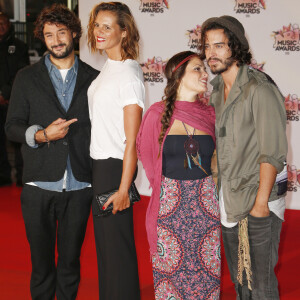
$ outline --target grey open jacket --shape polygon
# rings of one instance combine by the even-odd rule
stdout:
[[[259,185],[259,179],[260,163],[268,163],[274,166],[278,173],[282,171],[287,153],[286,124],[286,115],[283,96],[275,85],[270,82],[263,73],[244,65],[239,68],[237,77],[224,104],[224,82],[220,75],[212,80],[213,90],[209,103],[215,108],[216,116],[216,129],[219,181],[222,188],[226,213],[228,222],[236,222],[246,217],[254,205]],[[274,184],[269,201],[275,200],[283,196],[277,196],[277,185]]]

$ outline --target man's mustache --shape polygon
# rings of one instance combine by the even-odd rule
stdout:
[[[208,63],[212,60],[221,62],[222,64],[222,60],[217,58],[210,58],[207,60],[207,64]]]
[[[60,45],[55,45],[50,48],[53,49],[54,49],[58,47],[66,46],[66,44],[58,44]]]

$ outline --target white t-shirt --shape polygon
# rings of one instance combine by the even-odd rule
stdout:
[[[110,157],[114,158],[123,159],[126,143],[126,138],[124,128],[124,115],[123,108],[128,105],[132,104],[136,104],[144,109],[145,93],[143,73],[138,62],[134,60],[128,59],[124,61],[115,61],[108,58],[106,62],[97,78],[92,82],[88,90],[89,113],[92,127],[91,133],[90,156],[94,159],[106,159]]]
[[[62,77],[63,81],[64,82],[68,72],[70,69],[59,69],[60,73]]]

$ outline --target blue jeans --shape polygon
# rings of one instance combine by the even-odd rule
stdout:
[[[233,281],[237,295],[237,299],[244,300],[248,299],[257,300],[271,300],[279,299],[278,284],[274,269],[278,260],[278,251],[282,221],[274,213],[270,212],[270,216],[259,218],[248,215],[248,229],[249,239],[252,274],[252,291],[248,289],[245,271],[243,277],[244,281],[242,286],[237,282],[238,259],[238,224],[232,228],[229,228],[222,226],[222,233],[226,257],[232,281]]]

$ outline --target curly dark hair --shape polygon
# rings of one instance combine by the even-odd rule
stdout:
[[[119,2],[101,2],[94,7],[91,12],[90,15],[88,27],[88,43],[92,52],[97,52],[95,39],[94,34],[95,21],[97,16],[100,11],[108,11],[116,14],[117,22],[121,30],[126,30],[126,37],[122,39],[121,50],[121,54],[122,60],[129,59],[136,59],[139,54],[139,42],[140,38],[138,29],[133,16],[129,8],[126,4]],[[101,49],[99,53],[102,53]]]
[[[199,47],[200,53],[200,57],[203,61],[206,58],[205,53],[205,45],[206,33],[211,30],[219,29],[223,29],[225,34],[228,39],[228,45],[230,49],[232,54],[231,57],[233,60],[237,62],[237,66],[240,66],[246,64],[250,64],[252,57],[252,55],[249,49],[245,49],[242,45],[238,38],[228,29],[225,27],[216,23],[211,23],[201,29],[201,37]]]
[[[82,34],[82,29],[80,19],[70,10],[64,5],[60,4],[53,4],[52,6],[44,8],[39,15],[35,23],[34,36],[40,40],[44,41],[44,37],[43,30],[46,23],[54,24],[58,25],[59,24],[65,25],[72,33],[76,33],[74,40],[74,42],[78,43],[80,38]]]
[[[161,145],[167,130],[169,128],[175,105],[175,102],[177,98],[177,94],[180,83],[189,62],[189,60],[185,62],[177,69],[173,71],[177,65],[189,56],[194,55],[198,55],[191,51],[184,51],[179,53],[178,53],[171,58],[167,63],[165,67],[164,73],[167,79],[167,84],[164,90],[163,102],[165,107],[162,115],[161,122],[162,126],[160,135],[158,141],[161,147]]]

